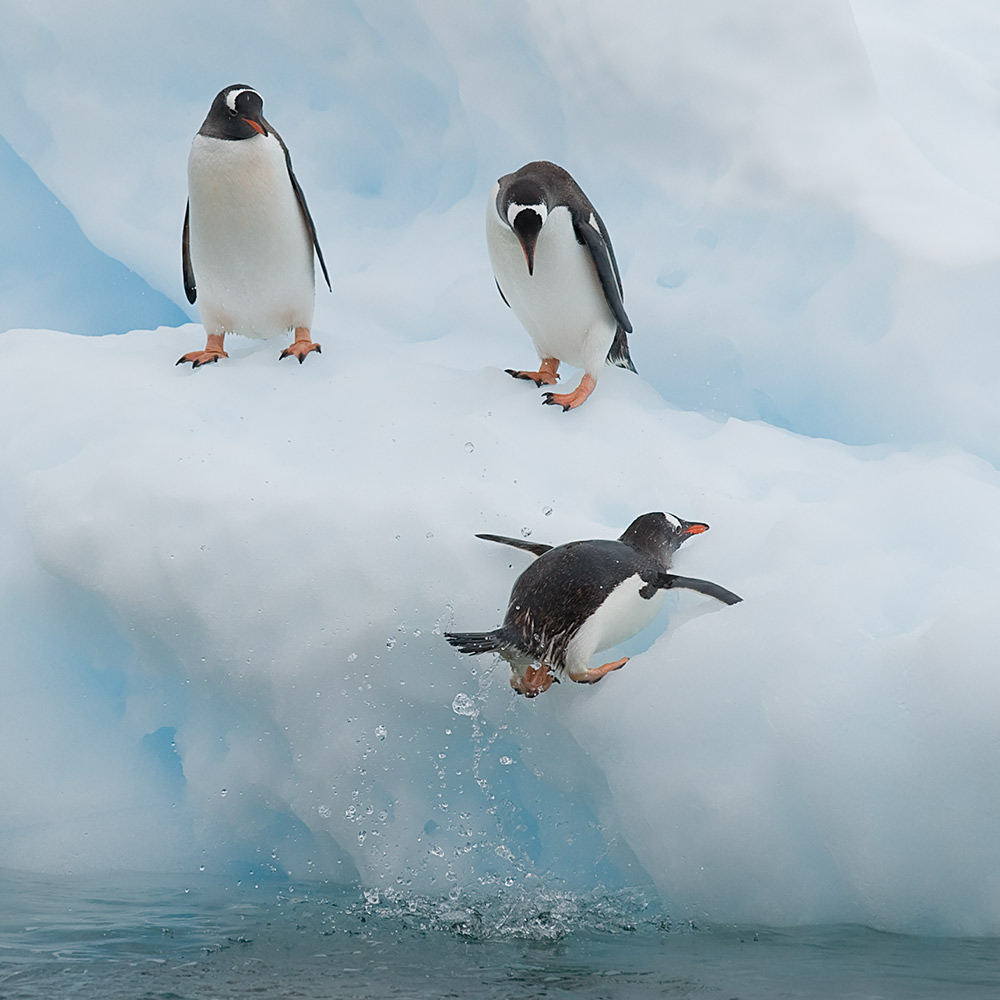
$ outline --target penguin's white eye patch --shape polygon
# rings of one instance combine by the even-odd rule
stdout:
[[[246,93],[254,93],[256,92],[249,88],[231,90],[226,96],[226,102],[229,109],[233,114],[237,113],[236,102],[239,95]]]
[[[523,205],[513,202],[507,207],[507,220],[510,226],[513,227],[514,221],[521,212],[526,210],[535,212],[540,218],[543,226],[548,214],[546,205],[542,203],[531,205]]]
[[[680,520],[673,515],[669,513],[664,513],[665,518],[675,529],[679,529],[681,526]]]

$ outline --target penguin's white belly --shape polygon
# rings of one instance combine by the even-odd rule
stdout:
[[[570,211],[562,206],[550,211],[536,241],[533,275],[529,275],[524,254],[517,236],[496,216],[494,194],[487,217],[487,245],[495,276],[506,300],[533,340],[540,358],[552,357],[585,370],[596,379],[603,367],[618,325],[608,305],[590,251],[576,241]]]
[[[253,337],[274,337],[296,327],[311,328],[314,303],[313,246],[290,180],[282,146],[273,135],[230,141],[196,135],[189,158],[189,248],[202,320],[207,333],[237,333]]]
[[[637,573],[618,585],[578,631],[568,645],[565,660],[569,672],[576,673],[584,670],[593,654],[632,637],[652,622],[662,607],[667,592],[661,589],[648,599],[641,596],[640,591],[646,584]]]

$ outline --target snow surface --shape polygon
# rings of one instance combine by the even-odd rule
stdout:
[[[9,223],[0,230],[0,329],[0,364],[2,553],[0,564],[0,865],[37,870],[281,871],[413,892],[470,894],[539,882],[583,889],[654,882],[672,915],[787,923],[846,921],[930,933],[1000,933],[1000,680],[996,671],[1000,408],[996,405],[1000,246],[998,11],[987,2],[641,3],[250,3],[242,17],[186,1],[156,8],[38,0],[5,4],[0,66],[0,177]],[[183,300],[179,262],[187,148],[215,92],[232,81],[255,85],[292,152],[335,283],[318,297],[315,335],[325,350],[302,365],[276,360],[282,344],[230,340],[230,360],[195,372],[172,363],[204,337]],[[560,685],[532,703],[511,696],[505,666],[456,654],[439,633],[496,626],[514,578],[530,557],[474,539],[483,530],[553,542],[618,535],[635,515],[661,509],[713,525],[679,553],[677,571],[718,581],[746,599],[729,609],[692,594],[671,594],[664,616],[624,648],[629,664],[594,688]],[[486,196],[497,176],[542,156],[569,167],[606,219],[621,266],[639,376],[609,368],[586,406],[567,415],[538,405],[538,392],[501,371],[532,362],[531,344],[494,291],[481,223]]]

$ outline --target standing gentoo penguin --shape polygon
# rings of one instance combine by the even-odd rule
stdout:
[[[185,354],[177,363],[191,362],[195,368],[228,356],[223,348],[224,335],[231,332],[257,338],[270,338],[294,331],[294,341],[279,357],[295,356],[301,364],[308,353],[322,350],[310,337],[314,306],[314,248],[329,288],[329,277],[305,198],[294,174],[288,150],[278,134],[262,115],[262,96],[246,85],[232,85],[219,92],[192,144],[188,164],[189,194],[182,239],[183,275],[186,294],[192,305],[200,294],[199,309],[207,337],[206,349]]]
[[[499,179],[490,196],[486,222],[488,251],[500,294],[530,335],[541,360],[539,371],[506,370],[515,378],[533,380],[537,386],[556,384],[560,361],[585,370],[578,388],[567,394],[545,393],[543,403],[563,406],[564,411],[580,405],[591,394],[606,361],[634,372],[626,336],[633,330],[623,305],[621,281],[611,242],[603,222],[584,192],[566,170],[548,161],[535,161]]]
[[[627,657],[590,669],[588,665],[592,655],[635,635],[655,618],[668,589],[688,588],[730,605],[740,602],[741,598],[715,583],[668,573],[673,554],[686,539],[709,529],[706,523],[685,521],[672,514],[657,512],[640,515],[617,540],[602,539],[570,542],[556,547],[488,534],[476,536],[529,551],[539,557],[516,579],[502,627],[486,633],[444,633],[447,641],[464,653],[497,652],[512,665],[511,687],[517,692],[533,698],[565,674],[578,683],[597,683],[606,673],[624,666]]]

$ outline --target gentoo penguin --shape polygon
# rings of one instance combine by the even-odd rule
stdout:
[[[484,533],[476,536],[523,549],[539,557],[515,580],[503,626],[488,633],[445,633],[446,640],[465,654],[497,652],[512,665],[511,687],[517,692],[533,698],[565,674],[578,683],[594,683],[625,664],[627,657],[589,669],[591,656],[634,635],[651,622],[659,610],[668,589],[682,588],[697,591],[731,606],[742,598],[715,583],[668,573],[673,554],[686,539],[709,529],[706,523],[685,521],[672,514],[657,512],[640,515],[617,540],[600,539],[570,542],[557,547]]]
[[[543,403],[563,406],[564,411],[580,405],[591,394],[605,362],[634,371],[626,336],[633,330],[623,305],[621,280],[608,232],[594,207],[569,172],[550,162],[536,160],[499,179],[490,196],[486,224],[488,250],[499,292],[532,338],[541,363],[538,371],[505,370],[515,378],[533,380],[537,386],[556,384],[559,364],[565,362],[585,371],[577,388],[568,394],[544,393]]]
[[[223,346],[224,336],[230,332],[257,338],[270,338],[294,331],[294,341],[279,357],[295,356],[301,364],[308,353],[322,350],[310,337],[314,305],[314,248],[329,288],[329,277],[305,198],[293,171],[288,150],[278,133],[262,116],[263,98],[249,86],[236,84],[219,92],[192,144],[188,164],[189,196],[183,229],[182,249],[184,289],[192,305],[198,297],[201,317],[207,336],[206,349],[185,354],[177,363],[191,362],[194,368],[227,356]]]

